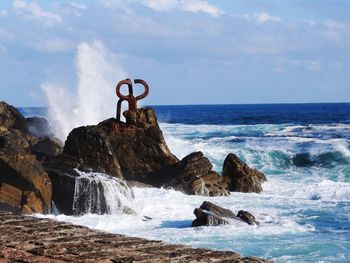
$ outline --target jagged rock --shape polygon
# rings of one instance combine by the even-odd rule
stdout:
[[[141,182],[147,183],[147,177],[164,167],[178,162],[178,159],[171,153],[166,144],[161,130],[160,130],[155,113],[151,108],[143,108],[133,112],[125,111],[124,115],[126,119],[126,123],[118,122],[114,119],[110,119],[100,123],[98,126],[101,127],[110,139],[110,141],[120,165],[123,177],[127,180],[135,180]]]
[[[254,216],[250,213],[247,211],[241,210],[237,213],[237,217],[238,217],[243,221],[250,225],[259,225],[261,224],[257,221],[256,220]]]
[[[259,221],[258,223],[253,215],[246,211],[240,211],[236,216],[232,211],[228,209],[223,208],[210,202],[204,201],[199,208],[195,208],[194,212],[196,219],[192,223],[192,227],[205,226],[215,226],[223,224],[229,224],[233,220],[237,220],[251,225],[254,224],[259,225]]]
[[[194,213],[196,217],[196,218],[192,223],[192,227],[203,226],[214,226],[222,224],[229,224],[230,219],[231,220],[238,219],[234,213],[231,210],[223,208],[214,204],[210,202],[204,201],[200,207],[201,208],[195,208]]]
[[[3,101],[0,101],[0,132],[12,128],[17,129],[22,131],[25,129],[26,125],[26,120],[17,109]]]
[[[158,125],[154,111],[149,108],[144,109],[138,109],[137,112],[125,112],[126,123],[120,122],[113,118],[104,121],[95,126],[80,127],[73,130],[68,137],[63,150],[63,154],[74,157],[80,161],[77,165],[79,169],[98,172],[102,172],[116,177],[143,182],[148,175],[168,165],[176,163],[178,160],[169,150],[165,142],[161,131]]]
[[[209,160],[205,157],[202,152],[195,152],[185,157],[179,162],[159,171],[154,175],[149,177],[150,183],[155,186],[171,187],[182,192],[187,194],[198,195],[216,196],[221,195],[228,195],[229,193],[227,188],[227,184],[222,181],[222,177],[212,170],[213,167]]]
[[[223,177],[223,181],[227,183],[229,191],[240,192],[253,192],[260,193],[262,190],[262,183],[267,180],[264,174],[255,169],[250,168],[249,166],[239,159],[236,155],[231,153],[226,158],[224,162],[222,177]]]
[[[11,211],[24,213],[28,214],[36,212],[41,213],[47,213],[51,211],[51,195],[52,191],[50,179],[40,163],[35,156],[31,154],[29,148],[33,145],[38,142],[38,138],[28,134],[26,119],[13,107],[4,102],[0,102],[0,172],[0,210],[5,211]]]

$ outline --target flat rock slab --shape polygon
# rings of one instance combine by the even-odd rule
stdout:
[[[155,241],[115,234],[108,233],[49,219],[41,219],[33,217],[9,214],[0,214],[0,263],[7,262],[258,262],[268,262],[261,259],[250,257],[243,258],[237,253],[225,251],[216,251],[205,249],[195,249],[187,246],[179,245],[170,245],[160,241]]]

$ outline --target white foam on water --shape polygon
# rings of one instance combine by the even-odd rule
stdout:
[[[55,133],[63,141],[72,129],[80,126],[96,124],[105,119],[115,116],[117,98],[114,89],[118,81],[126,78],[127,74],[119,62],[118,56],[110,51],[98,40],[95,40],[90,43],[82,43],[79,45],[76,59],[76,71],[78,83],[76,88],[69,88],[50,82],[42,84],[42,89],[45,93],[47,98],[49,109],[49,119]]]
[[[197,239],[203,239],[199,242],[204,242],[205,238],[211,238],[213,235],[232,238],[248,234],[261,235],[279,235],[290,233],[308,232],[314,229],[310,226],[304,226],[297,223],[293,217],[280,215],[279,211],[273,208],[274,202],[278,202],[281,200],[275,200],[268,195],[264,195],[235,193],[228,197],[217,197],[189,196],[173,190],[158,189],[152,188],[134,188],[135,196],[135,200],[139,209],[137,216],[125,215],[104,215],[100,216],[89,214],[77,217],[71,217],[63,215],[53,216],[49,216],[52,218],[110,232],[119,233],[148,238],[166,240],[172,242],[182,242],[195,234]],[[236,213],[242,209],[248,210],[256,216],[257,220],[261,222],[261,226],[251,226],[239,221],[235,222],[230,225],[226,225],[217,227],[191,228],[191,222],[196,218],[193,214],[194,208],[199,207],[203,201],[210,201],[217,204],[232,210]],[[142,221],[144,215],[153,218],[148,221]],[[264,207],[262,203],[273,205]]]

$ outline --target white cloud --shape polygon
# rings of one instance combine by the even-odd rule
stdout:
[[[262,24],[268,22],[280,22],[281,20],[281,18],[276,16],[272,16],[267,13],[255,13],[253,16],[258,23]]]
[[[86,5],[82,3],[70,2],[69,5],[74,8],[82,10],[87,10],[87,6]]]
[[[196,0],[190,0],[192,1],[187,0],[183,1],[180,1],[181,6],[184,10],[196,13],[199,12],[201,12],[209,14],[212,16],[216,17],[221,15],[224,14],[224,11],[223,11],[217,7],[210,4],[206,1]]]
[[[27,19],[36,20],[44,23],[45,25],[50,26],[62,22],[62,17],[56,14],[43,10],[41,6],[36,2],[26,3],[28,2],[20,0],[16,0],[14,1],[13,2],[13,6],[14,10],[26,17]]]
[[[71,50],[72,50],[77,47],[76,46],[73,42],[68,40],[62,39],[56,38],[58,39],[47,39],[43,41],[41,41],[36,44],[36,48],[41,51],[47,52],[48,53],[52,53],[65,52]]]
[[[142,0],[143,4],[144,4],[150,8],[151,8],[158,11],[166,10],[170,10],[176,8],[177,4],[178,4],[176,0]]]
[[[346,25],[338,21],[333,20],[329,19],[324,21],[319,21],[309,20],[303,21],[306,23],[310,26],[314,27],[317,26],[322,26],[331,29],[346,29],[347,27]]]
[[[8,15],[8,11],[4,9],[2,10],[0,10],[0,17],[7,17]]]
[[[277,16],[273,16],[267,13],[263,12],[261,13],[255,13],[251,15],[249,14],[235,14],[230,16],[242,19],[249,20],[262,24],[268,22],[281,22],[282,20],[281,18]]]
[[[100,0],[106,7],[110,8],[114,8],[116,7],[121,8],[125,8],[125,3],[139,3],[144,5],[154,10],[159,11],[168,11],[172,10],[177,9],[194,13],[205,13],[210,15],[214,17],[217,17],[225,13],[224,11],[217,7],[211,4],[204,0],[127,0],[123,1],[119,0]]]

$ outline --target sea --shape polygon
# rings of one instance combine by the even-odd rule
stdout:
[[[350,262],[350,103],[334,103],[330,104],[271,104],[237,105],[190,105],[152,106],[155,110],[166,141],[171,151],[180,159],[195,151],[201,151],[209,158],[217,172],[221,173],[224,159],[230,153],[235,153],[250,166],[264,172],[268,181],[263,184],[263,193],[233,193],[226,197],[189,196],[170,189],[142,188],[132,188],[134,198],[126,198],[125,202],[136,211],[137,215],[126,215],[112,209],[109,215],[88,214],[77,216],[69,216],[57,213],[46,216],[54,219],[105,231],[156,240],[163,240],[169,243],[189,245],[193,247],[235,251],[244,256],[255,256],[280,262]],[[191,223],[195,218],[193,210],[204,201],[209,201],[233,211],[246,210],[251,212],[261,224],[257,227],[238,222],[228,225],[192,228]],[[47,108],[22,108],[21,111],[27,116],[47,116]],[[144,221],[145,216],[153,219]]]

